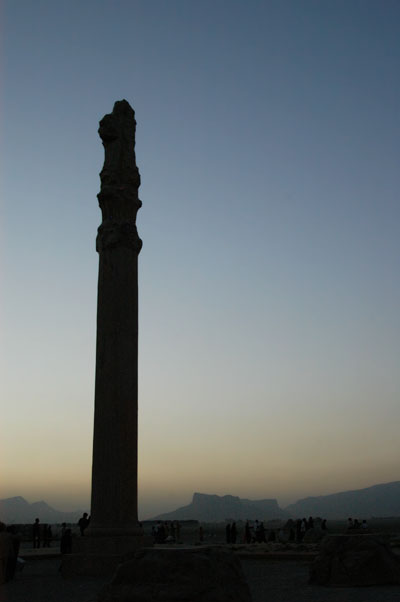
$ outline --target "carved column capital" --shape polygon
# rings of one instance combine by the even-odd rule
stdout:
[[[99,253],[105,250],[109,250],[114,248],[121,247],[129,248],[139,253],[142,247],[142,242],[138,235],[137,229],[135,223],[132,221],[127,221],[105,220],[98,229],[98,232],[96,240],[96,249]]]

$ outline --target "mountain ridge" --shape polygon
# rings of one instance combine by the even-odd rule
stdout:
[[[178,520],[195,519],[206,522],[217,522],[229,519],[242,520],[251,520],[260,519],[264,520],[292,518],[301,518],[305,516],[318,516],[328,519],[344,519],[350,516],[362,516],[363,518],[400,516],[400,481],[396,481],[354,490],[342,491],[337,493],[303,498],[283,508],[279,507],[276,499],[254,500],[243,499],[233,495],[218,496],[214,494],[206,494],[194,493],[191,503],[173,511],[155,516],[153,520]]]
[[[52,524],[65,522],[69,523],[73,523],[77,522],[82,513],[81,511],[65,512],[54,509],[43,500],[31,503],[27,502],[21,495],[0,500],[0,520],[7,524],[20,524],[32,522],[38,517],[42,523],[48,523]]]
[[[345,519],[350,516],[368,519],[374,517],[400,517],[400,480],[387,483],[374,485],[366,488],[343,491],[332,494],[302,498],[282,509],[275,498],[252,500],[231,495],[219,496],[215,494],[194,493],[191,503],[170,512],[158,514],[151,520],[185,520],[192,519],[207,522],[218,522],[228,520],[263,520],[295,518],[301,518],[305,516],[318,516],[328,519]],[[76,523],[83,511],[65,512],[54,509],[42,500],[30,504],[21,495],[0,500],[0,520],[7,524],[30,523],[37,517],[44,523]]]
[[[318,515],[328,519],[342,518],[363,515],[363,518],[396,516],[400,516],[400,481],[374,485],[366,488],[344,491],[323,496],[312,496],[303,498],[288,506],[284,509],[292,516],[298,517],[308,515]]]

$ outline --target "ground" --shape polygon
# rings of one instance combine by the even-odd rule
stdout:
[[[392,586],[361,588],[329,588],[308,585],[309,562],[294,560],[266,560],[246,559],[241,562],[250,587],[253,602],[398,602],[400,598],[400,586]],[[60,557],[56,556],[48,558],[38,556],[27,560],[24,570],[16,575],[15,580],[0,587],[0,602],[95,602],[97,593],[108,578],[76,578],[64,580],[59,573]]]

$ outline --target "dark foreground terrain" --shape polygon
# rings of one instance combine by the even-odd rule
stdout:
[[[361,588],[329,588],[307,585],[308,577],[309,563],[304,561],[284,560],[275,561],[269,560],[244,559],[242,564],[252,595],[253,602],[400,602],[400,586],[392,586]],[[0,602],[95,602],[97,591],[109,580],[102,578],[76,578],[64,580],[59,573],[60,557],[50,558],[34,558],[27,561],[23,571],[16,575],[15,580],[0,587]]]

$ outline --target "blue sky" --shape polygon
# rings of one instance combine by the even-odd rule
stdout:
[[[194,490],[253,498],[276,497],[282,505],[299,497],[398,480],[399,359],[399,187],[400,7],[398,1],[202,1],[2,1],[1,183],[2,389],[1,497],[23,495],[31,501],[42,498],[63,509],[89,504],[94,377],[97,264],[95,238],[101,215],[96,201],[104,152],[97,132],[98,122],[117,100],[127,98],[137,113],[136,157],[142,180],[138,230],[144,244],[140,257],[139,458],[139,496],[141,516],[187,504]]]

